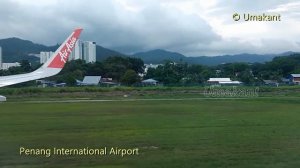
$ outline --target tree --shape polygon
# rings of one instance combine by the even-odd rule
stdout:
[[[30,62],[27,60],[22,60],[20,64],[23,71],[24,72],[31,72],[32,70],[32,68]]]
[[[139,58],[134,58],[128,57],[128,60],[130,64],[129,67],[126,67],[131,69],[133,70],[137,73],[144,73],[144,64],[143,60],[142,60]]]
[[[157,79],[156,70],[155,68],[148,68],[146,75],[145,74],[144,79],[148,79],[153,78]]]
[[[122,77],[121,80],[122,83],[129,86],[135,84],[133,83],[137,83],[139,81],[139,77],[135,71],[130,69],[129,70],[128,69]]]
[[[105,72],[104,75],[106,77],[110,77],[118,81],[120,81],[125,72],[130,69],[134,71],[135,71],[136,74],[145,72],[144,71],[144,64],[142,60],[138,58],[134,58],[124,57],[114,56],[116,57],[109,57],[103,62],[104,72]]]
[[[167,62],[163,65],[158,66],[156,69],[152,68],[149,68],[145,77],[146,78],[152,78],[157,80],[165,84],[184,84],[182,85],[198,84],[202,83],[210,77],[212,77],[213,72],[212,68],[200,65],[189,65],[186,63],[178,63],[170,62],[171,61]]]
[[[92,63],[88,64],[87,72],[86,70],[86,75],[93,76],[105,76],[106,71],[105,70],[104,66],[102,62],[96,62],[92,64],[90,64]]]

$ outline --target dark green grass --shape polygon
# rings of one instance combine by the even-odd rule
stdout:
[[[71,99],[78,98],[101,99],[118,99],[124,95],[129,95],[135,98],[160,98],[165,96],[169,97],[172,96],[172,97],[176,96],[181,98],[186,96],[186,94],[189,94],[188,97],[196,97],[203,96],[203,93],[211,86],[177,87],[166,87],[162,86],[156,87],[112,87],[108,88],[104,87],[96,87],[89,86],[85,87],[68,87],[58,88],[60,87],[50,88],[24,87],[20,88],[0,88],[0,94],[6,96],[11,101],[15,101],[34,100],[38,98],[46,100],[53,99]],[[278,87],[262,86],[257,87],[255,86],[238,86],[237,89],[252,90],[259,87],[259,96],[264,97],[279,97],[277,96],[285,97],[287,96],[300,97],[300,85],[296,85],[294,86],[282,86]],[[219,89],[232,89],[233,86],[223,86]]]
[[[30,103],[0,103],[0,167],[26,167],[30,168],[39,167],[98,167],[121,168],[129,167],[158,168],[164,167],[168,168],[183,167],[187,168],[220,167],[246,168],[265,167],[300,167],[300,100],[295,98],[285,99],[275,99],[258,98],[254,99],[221,100],[219,99],[201,100],[112,102],[76,103],[44,103],[40,104]],[[34,148],[50,148],[54,147],[77,148],[88,147],[93,148],[106,146],[111,147],[115,146],[125,148],[136,147],[140,148],[140,155],[123,157],[115,156],[100,156],[94,157],[88,156],[42,157],[29,157],[19,156],[19,146]]]

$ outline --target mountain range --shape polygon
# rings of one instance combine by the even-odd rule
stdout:
[[[131,55],[120,53],[120,52],[105,48],[101,46],[97,45],[96,48],[96,57],[97,61],[103,60],[111,56],[126,56],[140,58],[146,63],[159,64],[163,63],[167,60],[178,62],[185,62],[193,64],[216,65],[224,63],[241,62],[245,62],[252,63],[257,62],[262,63],[267,61],[271,61],[274,57],[279,56],[285,56],[293,54],[295,52],[287,52],[279,54],[267,54],[263,55],[255,54],[246,54],[248,53],[233,55],[226,55],[209,57],[207,56],[192,57],[188,57],[182,54],[159,49],[143,52],[139,52]],[[59,44],[52,46],[47,46],[40,44],[34,43],[30,41],[17,38],[8,38],[0,40],[0,45],[2,48],[3,62],[17,62],[23,60],[28,60],[32,63],[39,63],[39,59],[38,54],[42,51],[55,51],[59,46]]]
[[[226,63],[241,62],[254,63],[256,62],[261,63],[265,62],[270,61],[275,57],[280,56],[286,56],[291,55],[296,53],[291,51],[283,53],[277,54],[266,54],[262,55],[256,54],[250,54],[246,53],[234,55],[211,56],[209,56],[188,57],[179,53],[166,51],[165,50],[157,49],[158,50],[153,50],[145,52],[141,52],[133,54],[132,56],[134,57],[141,58],[145,63],[149,63],[156,64],[162,63],[167,60],[171,60],[177,62],[186,62],[190,64],[216,65]]]
[[[29,60],[30,62],[34,62],[39,61],[39,58],[35,56],[34,55],[34,54],[38,54],[41,51],[50,51],[54,50],[59,46],[55,46],[49,47],[39,44],[36,44],[30,41],[17,38],[13,37],[15,38],[9,38],[0,40],[0,45],[2,49],[2,52],[3,62],[17,62],[23,60]]]

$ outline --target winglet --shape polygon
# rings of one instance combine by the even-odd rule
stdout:
[[[58,48],[54,54],[44,65],[45,67],[50,68],[58,68],[62,69],[67,61],[71,53],[75,47],[76,42],[78,39],[82,30],[80,27],[79,29],[75,29],[72,33],[62,45]]]
[[[72,51],[75,47],[75,44],[78,39],[82,29],[75,29],[74,31],[56,51],[51,57],[43,66],[36,70],[32,72],[24,74],[12,75],[0,77],[0,87],[2,87],[15,84],[29,81],[48,77],[58,74],[61,71],[69,57]]]

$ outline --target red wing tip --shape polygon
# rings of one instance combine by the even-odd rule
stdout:
[[[84,29],[80,28],[76,28],[75,31],[82,31]]]

